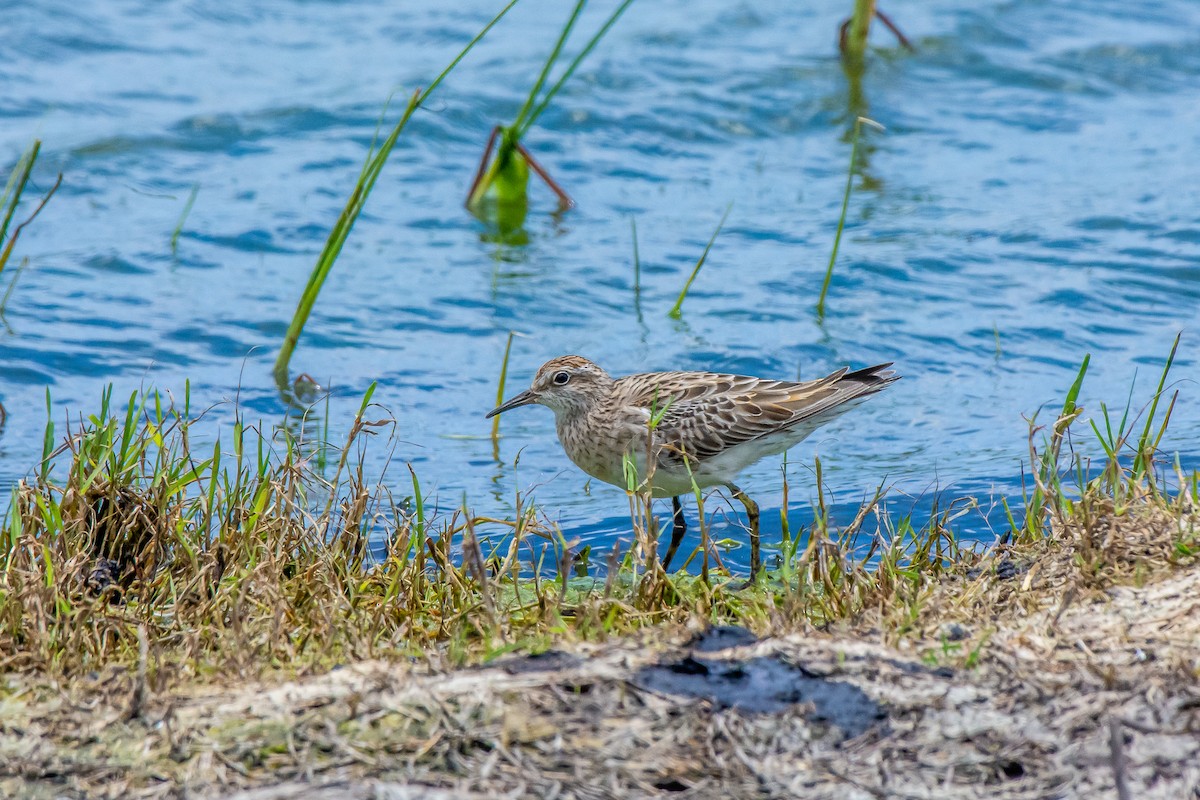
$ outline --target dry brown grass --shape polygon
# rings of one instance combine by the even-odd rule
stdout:
[[[361,661],[335,671],[289,681],[210,682],[140,688],[139,670],[113,667],[84,680],[55,683],[33,675],[11,676],[0,716],[0,789],[35,797],[134,797],[313,798],[558,796],[584,798],[645,796],[875,798],[1196,797],[1200,779],[1200,569],[1173,556],[1181,536],[1196,542],[1195,519],[1146,510],[1104,522],[1104,570],[1079,558],[1084,530],[1065,530],[1053,541],[984,558],[975,577],[949,575],[935,585],[918,623],[891,648],[870,614],[833,630],[783,634],[703,657],[736,665],[771,656],[799,666],[805,675],[855,686],[883,708],[883,717],[854,739],[816,716],[809,701],[777,713],[755,714],[645,688],[641,670],[650,664],[684,664],[693,630],[681,625],[595,644],[570,643],[558,658],[502,658],[487,668],[453,669],[444,661]],[[968,665],[966,649],[947,650],[937,631],[964,625],[970,637],[986,632],[987,643]]]

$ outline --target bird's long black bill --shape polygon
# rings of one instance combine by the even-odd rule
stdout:
[[[537,402],[537,395],[531,390],[526,390],[508,400],[488,413],[485,418],[490,418],[496,415],[520,406],[531,404]]]

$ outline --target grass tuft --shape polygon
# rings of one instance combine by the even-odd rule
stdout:
[[[493,214],[503,233],[511,234],[521,229],[527,209],[527,189],[530,170],[537,174],[558,197],[560,210],[570,209],[575,203],[524,146],[523,141],[529,130],[546,110],[553,98],[630,5],[633,0],[624,0],[593,35],[554,83],[542,94],[550,75],[586,4],[586,0],[577,0],[540,72],[515,119],[510,125],[495,127],[489,137],[467,197],[466,207],[480,217],[487,218]],[[484,204],[487,198],[494,199],[494,205]]]
[[[633,544],[597,558],[518,496],[511,519],[480,517],[466,503],[442,512],[428,501],[416,472],[411,470],[411,497],[399,503],[383,481],[369,482],[363,469],[368,446],[394,446],[397,426],[365,395],[341,446],[331,478],[323,475],[320,443],[235,417],[232,436],[213,431],[209,411],[192,412],[189,390],[178,401],[160,392],[137,392],[120,401],[108,388],[94,413],[67,423],[63,438],[48,418],[44,461],[32,478],[17,485],[0,523],[0,671],[32,670],[75,677],[113,664],[143,671],[148,657],[158,670],[180,677],[318,668],[364,658],[438,655],[453,663],[486,660],[513,649],[542,648],[554,640],[597,640],[653,626],[736,623],[764,633],[838,624],[875,626],[888,643],[921,633],[937,620],[980,612],[972,603],[985,594],[1001,606],[1023,600],[992,575],[1019,569],[1059,570],[1086,592],[1196,560],[1200,545],[1192,518],[1200,477],[1176,471],[1178,487],[1170,491],[1156,450],[1171,414],[1147,419],[1091,420],[1104,453],[1097,465],[1065,448],[1077,423],[1084,363],[1043,446],[1030,449],[1037,471],[1024,522],[992,548],[964,546],[952,533],[956,519],[976,506],[973,501],[940,502],[922,520],[890,511],[884,486],[873,491],[849,521],[833,518],[819,460],[811,524],[790,533],[766,561],[766,574],[750,589],[724,571],[720,553],[740,538],[712,539],[703,516],[711,497],[696,491],[701,516],[701,574],[665,573],[656,560],[659,528],[635,460],[628,471]],[[1137,515],[1136,536],[1113,538],[1113,520]],[[978,659],[982,640],[962,649],[963,658]],[[1156,397],[1166,391],[1169,358]]]

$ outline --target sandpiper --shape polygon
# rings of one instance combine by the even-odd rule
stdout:
[[[487,418],[523,405],[541,404],[555,412],[558,437],[569,458],[586,473],[600,480],[626,489],[625,462],[631,459],[640,477],[649,480],[652,496],[673,498],[673,533],[662,564],[668,568],[686,530],[680,497],[698,487],[724,486],[745,506],[749,522],[752,579],[760,568],[758,505],[732,481],[739,472],[764,457],[782,453],[837,416],[898,379],[888,363],[851,372],[846,367],[816,381],[792,382],[729,374],[674,371],[636,374],[614,379],[594,362],[569,354],[547,361],[538,371],[530,387],[488,413]]]

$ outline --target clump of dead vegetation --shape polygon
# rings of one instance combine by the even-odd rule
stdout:
[[[1072,441],[1072,426],[1083,414],[1075,402],[1087,368],[1086,359],[1061,412],[1045,432],[1042,449],[1033,445],[1042,429],[1031,423],[1030,461],[1038,466],[1031,478],[1034,487],[1023,526],[1015,523],[994,547],[959,558],[946,568],[942,579],[925,584],[911,604],[880,604],[878,613],[864,615],[858,622],[882,626],[889,642],[920,642],[931,651],[958,654],[958,662],[975,663],[994,630],[1050,611],[1053,622],[1073,606],[1110,597],[1117,586],[1141,586],[1195,564],[1200,557],[1200,507],[1196,473],[1186,475],[1176,461],[1166,469],[1156,457],[1179,393],[1167,394],[1167,381],[1178,343],[1176,339],[1154,396],[1138,414],[1127,408],[1117,421],[1106,406],[1089,424],[1091,438],[1104,455],[1098,462],[1080,453],[1063,454]],[[1159,418],[1160,399],[1166,402],[1166,412]]]

